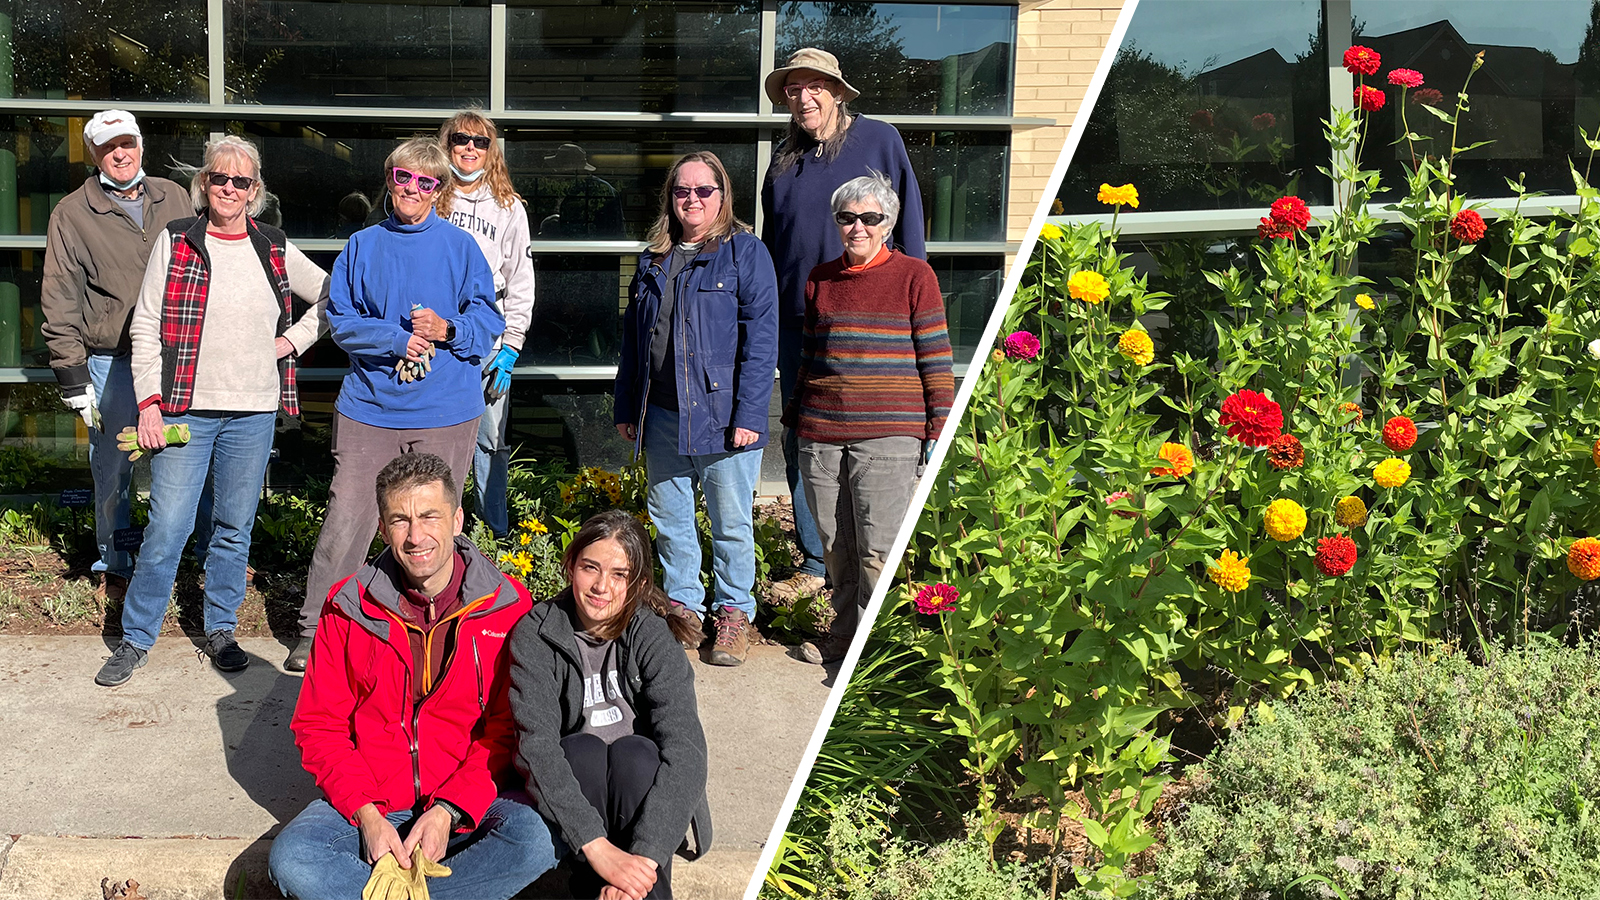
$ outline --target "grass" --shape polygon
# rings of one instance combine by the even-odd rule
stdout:
[[[38,601],[38,606],[50,621],[58,625],[68,625],[93,620],[101,616],[102,610],[93,586],[87,579],[76,579],[62,582],[60,589],[53,594]]]

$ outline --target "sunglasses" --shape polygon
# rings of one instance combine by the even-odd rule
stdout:
[[[827,83],[820,80],[803,84],[789,84],[784,86],[783,93],[787,98],[794,99],[800,97],[803,92],[816,96],[823,92],[827,87]]]
[[[210,185],[216,187],[222,187],[231,182],[234,188],[240,191],[248,191],[256,181],[252,178],[247,176],[231,176],[218,172],[213,172],[208,174],[207,180]]]
[[[834,218],[837,224],[848,227],[852,225],[858,220],[863,224],[869,227],[877,226],[889,218],[885,213],[868,211],[870,212],[857,213],[846,211],[835,212]]]
[[[415,180],[415,188],[424,195],[431,194],[438,186],[440,182],[437,178],[417,173],[398,167],[393,167],[391,171],[391,177],[394,184],[401,187],[405,186]]]
[[[708,199],[720,189],[713,185],[702,185],[691,188],[683,186],[674,187],[671,192],[672,196],[678,200],[684,200],[688,198],[691,192],[702,201]]]
[[[487,150],[491,144],[491,140],[488,136],[471,134],[460,132],[452,132],[449,137],[450,144],[455,147],[462,147],[471,144],[479,150]]]

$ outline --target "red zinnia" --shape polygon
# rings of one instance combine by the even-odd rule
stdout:
[[[1277,123],[1275,115],[1269,112],[1264,112],[1253,117],[1252,122],[1253,128],[1258,131],[1263,131],[1275,127]]]
[[[1371,76],[1377,74],[1381,63],[1381,57],[1377,52],[1367,47],[1356,45],[1346,50],[1343,56],[1343,66],[1352,74]]]
[[[1194,128],[1198,130],[1208,130],[1214,126],[1214,116],[1210,109],[1198,109],[1192,113],[1189,119],[1189,124]]]
[[[1457,213],[1450,223],[1449,230],[1452,236],[1464,243],[1474,243],[1483,238],[1486,232],[1486,225],[1480,214],[1474,210],[1464,209]]]
[[[1226,398],[1222,403],[1219,424],[1227,429],[1227,435],[1248,446],[1263,447],[1270,445],[1282,432],[1283,418],[1280,406],[1264,395],[1248,389],[1244,389]]]
[[[1268,447],[1267,454],[1269,462],[1276,469],[1283,470],[1302,467],[1305,459],[1303,445],[1295,435],[1285,433],[1274,439]]]
[[[1319,539],[1317,545],[1315,563],[1318,570],[1325,576],[1336,577],[1346,574],[1353,567],[1358,555],[1358,547],[1347,535],[1340,534],[1332,537]]]
[[[951,585],[944,583],[923,586],[914,599],[914,604],[917,612],[930,615],[937,615],[953,610],[960,596],[959,591]]]
[[[1386,101],[1386,94],[1381,90],[1371,86],[1362,85],[1355,89],[1353,96],[1355,104],[1362,110],[1368,112],[1375,112],[1382,109]]]
[[[1390,84],[1410,89],[1421,88],[1424,82],[1423,74],[1415,70],[1403,68],[1393,69],[1388,74],[1387,79]]]
[[[1418,431],[1413,421],[1407,417],[1401,416],[1396,416],[1389,419],[1382,428],[1382,441],[1390,449],[1397,452],[1408,450],[1415,445],[1418,437]]]
[[[1289,239],[1294,237],[1295,231],[1289,225],[1276,222],[1269,218],[1262,218],[1258,227],[1258,238],[1263,240],[1278,239]]]
[[[1278,199],[1271,204],[1270,217],[1273,222],[1290,227],[1295,231],[1302,231],[1309,225],[1310,219],[1309,209],[1303,200],[1294,196],[1287,196]]]
[[[1432,88],[1422,88],[1411,95],[1412,102],[1416,104],[1428,106],[1435,106],[1442,102],[1444,98],[1442,91]]]

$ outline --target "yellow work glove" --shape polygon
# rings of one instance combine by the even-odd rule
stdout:
[[[420,843],[414,848],[412,860],[413,865],[409,871],[409,880],[410,900],[430,900],[430,895],[425,878],[432,877],[442,878],[452,875],[452,869],[440,863],[427,859]]]
[[[372,873],[362,893],[362,900],[407,900],[411,895],[411,884],[407,876],[401,869],[393,853],[388,853],[374,865]]]

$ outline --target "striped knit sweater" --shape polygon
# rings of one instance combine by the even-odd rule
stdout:
[[[842,258],[816,267],[808,277],[801,363],[795,395],[784,413],[783,422],[808,440],[839,443],[891,436],[936,438],[953,404],[952,355],[943,300],[934,271],[925,261],[893,251],[887,261],[851,271]]]

